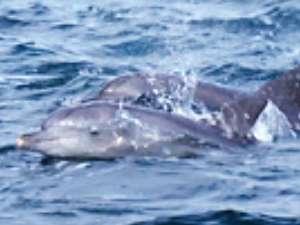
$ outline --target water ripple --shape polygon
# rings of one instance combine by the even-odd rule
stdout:
[[[240,33],[244,35],[255,35],[264,31],[272,30],[274,28],[272,24],[268,24],[266,23],[262,20],[255,18],[240,18],[238,19],[225,20],[217,19],[193,20],[189,22],[192,28],[193,29],[197,28],[198,29],[215,29],[217,30],[224,29],[225,32],[236,33]]]
[[[268,147],[258,146],[230,151],[215,148],[203,149],[198,158],[188,159],[160,159],[156,158],[126,159],[107,162],[95,161],[86,162],[45,159],[41,154],[21,151],[14,146],[15,139],[22,133],[38,130],[41,123],[50,113],[63,105],[72,105],[95,93],[110,79],[125,74],[173,74],[199,77],[206,82],[221,83],[246,91],[253,91],[266,81],[276,78],[283,72],[300,64],[300,17],[298,0],[285,1],[275,0],[249,1],[233,0],[187,0],[162,1],[131,0],[75,1],[47,1],[25,0],[21,1],[0,1],[0,96],[1,100],[0,111],[1,144],[0,151],[0,224],[117,224],[299,224],[300,176],[299,162],[300,156],[299,140],[278,142]]]
[[[44,56],[50,54],[55,54],[52,50],[44,49],[45,48],[40,48],[35,46],[34,42],[29,42],[25,43],[20,43],[15,45],[11,51],[11,53],[10,54],[15,56],[18,55],[25,55],[29,57],[42,56]]]
[[[161,39],[152,37],[143,37],[136,40],[120,43],[122,44],[112,45],[105,45],[108,50],[108,54],[112,54],[114,56],[125,57],[130,56],[135,57],[139,57],[146,56],[155,52],[159,51],[163,52],[164,47],[165,47],[163,42]]]
[[[236,225],[243,224],[264,225],[268,224],[277,225],[284,225],[291,224],[296,225],[300,224],[299,220],[295,218],[280,218],[272,217],[261,215],[249,214],[233,210],[223,210],[225,211],[212,212],[206,213],[202,215],[189,215],[158,219],[150,222],[144,222],[134,223],[134,225],[189,225],[204,224],[202,225],[209,224]]]
[[[22,27],[30,25],[30,22],[22,20],[17,18],[6,16],[0,16],[0,29],[10,29],[15,28]]]

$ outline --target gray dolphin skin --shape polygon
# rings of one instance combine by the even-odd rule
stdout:
[[[161,93],[166,94],[172,93],[177,88],[182,89],[186,85],[181,78],[167,75],[159,75],[154,77],[142,76],[123,76],[109,82],[93,100],[81,103],[76,106],[61,109],[53,113],[42,125],[40,130],[34,133],[24,135],[17,139],[17,146],[23,149],[35,150],[50,156],[60,157],[109,159],[131,155],[156,156],[181,156],[193,151],[197,152],[201,146],[212,145],[222,148],[244,146],[258,141],[249,132],[269,101],[275,104],[291,124],[291,128],[296,132],[300,130],[299,112],[300,106],[300,67],[290,71],[276,79],[265,83],[255,93],[245,93],[223,87],[197,81],[192,96],[192,101],[198,104],[202,103],[212,111],[213,119],[204,119],[194,120],[172,113],[134,104],[136,100],[142,97],[159,98]],[[187,101],[184,97],[178,101]]]
[[[300,130],[300,67],[296,67],[295,69],[291,70],[274,80],[270,81],[265,84],[257,91],[247,96],[236,101],[233,101],[228,104],[223,105],[222,110],[223,117],[227,126],[231,128],[233,135],[241,137],[246,137],[249,131],[262,111],[263,111],[269,101],[273,102],[286,117],[294,131],[299,132]]]
[[[209,111],[221,111],[224,121],[232,135],[247,138],[249,131],[262,111],[263,111],[268,101],[272,101],[285,115],[295,131],[300,131],[300,66],[289,71],[278,78],[268,82],[261,87],[258,91],[251,93],[243,92],[218,85],[211,84],[200,81],[197,81],[193,90],[192,99],[193,103],[198,104],[203,104]],[[177,76],[170,75],[166,76],[162,75],[154,76],[147,76],[125,76],[117,78],[107,84],[99,93],[95,98],[99,100],[120,101],[129,101],[133,103],[142,96],[148,96],[156,98],[160,94],[169,96],[169,90],[176,90],[181,89],[185,86],[185,82]],[[151,107],[157,108],[157,103],[153,103],[152,98]],[[189,99],[175,99],[175,101],[181,101],[185,102]],[[152,90],[158,90],[158,94],[154,94]],[[159,84],[163,84],[163,89]]]
[[[172,95],[172,101],[178,102],[182,101],[185,102],[190,100],[194,103],[203,105],[210,110],[220,111],[224,104],[241,99],[244,99],[248,94],[240,91],[234,90],[218,85],[211,84],[200,81],[196,81],[195,84],[188,84],[189,80],[185,81],[182,77],[174,75],[168,75],[158,74],[154,76],[144,75],[129,76],[131,75],[118,77],[107,84],[98,94],[94,99],[98,100],[118,102],[120,101],[124,102],[139,103],[140,99],[144,100],[145,99],[150,101],[149,105],[153,108],[160,108],[160,104],[156,101],[158,97],[168,98]],[[187,96],[181,97],[184,95],[183,91],[190,92],[191,96]],[[171,93],[178,92],[178,96]],[[141,103],[145,106],[145,102]]]
[[[47,120],[43,124],[41,130],[35,133],[24,135],[17,140],[17,146],[24,148],[39,151],[47,155],[59,157],[88,158],[95,158],[108,159],[133,155],[178,155],[187,153],[177,153],[165,151],[161,147],[174,143],[188,146],[192,143],[194,146],[197,139],[196,144],[203,145],[221,143],[227,146],[233,146],[247,144],[248,140],[240,139],[233,140],[227,137],[223,130],[218,126],[210,124],[204,121],[197,123],[192,120],[172,114],[160,111],[130,106],[121,106],[117,104],[105,102],[89,102],[74,107],[62,109],[56,112]]]

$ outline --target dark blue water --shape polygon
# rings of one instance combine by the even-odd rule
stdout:
[[[0,126],[1,131],[0,158],[0,224],[29,224],[33,225],[60,224],[224,224],[232,225],[241,224],[300,224],[300,140],[286,140],[263,147],[259,145],[231,152],[213,149],[194,159],[122,159],[110,162],[96,161],[59,161],[45,165],[41,163],[42,156],[36,153],[15,150],[14,143],[17,136],[36,129],[49,113],[63,105],[70,105],[97,92],[106,81],[107,77],[116,77],[124,74],[147,73],[169,73],[192,74],[206,81],[226,84],[245,90],[255,89],[266,80],[272,79],[282,72],[300,64],[300,2],[284,0],[212,0],[208,1],[196,0],[149,0],[55,1],[18,0],[14,1],[0,1]]]

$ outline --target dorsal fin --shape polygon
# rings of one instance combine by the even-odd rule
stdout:
[[[263,98],[259,98],[255,95],[250,95],[241,99],[224,104],[222,109],[222,113],[224,121],[224,128],[229,136],[235,137],[239,137],[248,138],[249,131],[254,124],[259,115],[263,110],[267,103],[267,101]]]
[[[256,94],[260,98],[264,98],[273,102],[285,115],[291,124],[294,130],[300,130],[300,119],[299,115],[300,109],[300,66],[289,71],[277,79],[268,82],[259,89]]]
[[[251,128],[254,124],[256,120],[265,107],[268,101],[272,101],[285,115],[291,124],[294,130],[300,130],[300,120],[299,116],[300,108],[300,66],[294,69],[289,71],[276,79],[266,83],[253,94],[232,102],[224,104],[222,110],[226,127],[233,136],[237,136],[244,137],[248,135]]]

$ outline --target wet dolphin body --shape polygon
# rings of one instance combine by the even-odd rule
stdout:
[[[300,66],[278,78],[265,84],[256,92],[249,94],[240,94],[236,91],[226,90],[224,95],[221,87],[204,84],[204,88],[199,91],[204,96],[205,102],[210,103],[210,98],[214,102],[211,107],[220,109],[222,118],[214,124],[204,121],[194,121],[171,113],[134,106],[124,105],[120,110],[120,104],[111,102],[91,102],[83,103],[77,106],[58,110],[43,124],[41,130],[35,133],[23,136],[17,140],[17,146],[24,148],[34,149],[49,155],[63,157],[98,158],[111,158],[129,155],[159,155],[164,152],[150,146],[162,147],[164,143],[181,143],[185,136],[194,138],[202,143],[211,143],[223,146],[242,145],[254,142],[249,132],[251,128],[270,100],[284,113],[294,131],[300,131],[299,111],[300,107]],[[142,77],[133,87],[137,87],[136,91],[133,96],[139,96],[143,90],[149,90],[150,94],[153,87],[144,82]],[[107,93],[114,97],[119,95],[113,90],[120,91],[114,81],[109,85],[116,87]],[[97,98],[102,99],[104,91],[102,91]],[[140,82],[146,86],[140,90]],[[127,84],[132,87],[132,81]],[[123,91],[127,92],[127,86]],[[120,81],[121,87],[124,83]],[[161,86],[165,87],[166,83]]]
[[[174,143],[179,145],[184,144],[187,148],[192,142],[195,146],[195,139],[197,145],[218,144],[228,146],[233,146],[247,144],[248,140],[242,139],[237,139],[233,140],[227,137],[220,127],[204,121],[197,123],[192,120],[172,114],[166,112],[131,106],[121,106],[117,104],[105,102],[90,102],[73,107],[62,109],[56,112],[47,120],[43,124],[41,130],[35,133],[24,135],[17,140],[17,144],[20,148],[35,150],[51,156],[60,157],[85,158],[96,158],[107,159],[132,155],[185,155],[186,148],[182,148],[178,153],[169,151],[178,151],[171,148],[164,148],[164,146]]]
[[[261,112],[263,111],[269,101],[273,102],[285,115],[295,131],[300,131],[300,66],[291,70],[274,80],[270,81],[265,84],[255,92],[251,93],[242,92],[218,85],[197,81],[192,91],[192,101],[196,104],[202,104],[212,111],[221,111],[225,124],[232,136],[248,138],[249,131],[256,121]],[[150,96],[151,102],[150,106],[154,108],[158,108],[155,99],[162,94],[168,96],[170,92],[182,89],[185,85],[185,81],[177,76],[167,75],[145,76],[124,76],[116,78],[107,84],[99,93],[95,98],[99,100],[120,101],[135,103],[142,97]],[[182,99],[174,101],[188,101],[188,99]]]
[[[216,111],[220,111],[223,105],[230,102],[245,98],[248,94],[247,93],[235,90],[219,85],[215,85],[201,81],[191,82],[188,80],[184,80],[181,76],[158,74],[156,75],[134,75],[136,76],[129,75],[116,78],[106,84],[97,95],[94,99],[98,100],[118,102],[120,101],[125,102],[130,102],[136,104],[142,103],[143,106],[149,106],[152,108],[159,109],[164,107],[156,100],[159,98],[171,98],[170,101],[175,102],[183,102],[191,101],[195,104],[202,104],[210,110]],[[193,83],[192,85],[186,83]]]
[[[251,128],[254,124],[261,113],[265,108],[268,102],[272,102],[284,115],[290,124],[291,128],[296,132],[300,132],[300,66],[291,70],[274,80],[267,82],[255,92],[236,101],[233,101],[223,105],[222,110],[223,117],[227,126],[231,128],[232,134],[241,138],[247,136]]]

